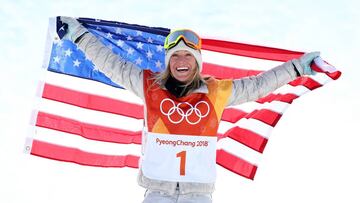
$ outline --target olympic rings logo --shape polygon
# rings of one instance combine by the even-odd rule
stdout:
[[[208,103],[204,101],[200,101],[193,106],[190,103],[186,102],[181,102],[176,105],[174,101],[168,98],[166,98],[161,101],[160,106],[160,110],[162,114],[168,117],[168,120],[174,124],[177,124],[181,122],[185,119],[189,124],[193,125],[198,124],[201,120],[201,119],[205,117],[209,114],[210,110],[209,104]],[[207,109],[205,113],[202,113],[198,107],[198,106],[202,104],[206,105],[206,109]],[[169,108],[166,113],[164,109],[164,103],[166,102],[170,102],[171,104],[171,108]],[[189,120],[189,116],[193,115],[191,114],[195,114],[198,118],[195,122]],[[180,115],[180,119],[176,120],[172,120],[171,116],[176,114]],[[187,105],[191,108],[185,111],[179,107],[182,105]]]

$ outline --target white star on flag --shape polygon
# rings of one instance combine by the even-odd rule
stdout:
[[[159,45],[158,46],[157,44],[156,49],[158,52],[162,52],[163,50],[163,46]]]
[[[107,33],[107,36],[105,36],[109,39],[112,39],[112,34],[111,33]]]
[[[58,56],[54,56],[56,57],[53,57],[55,63],[59,63],[60,61],[60,57]]]
[[[124,41],[120,40],[119,39],[116,43],[118,46],[123,47],[124,43]]]
[[[63,43],[63,41],[61,40],[57,40],[53,42],[57,45],[55,46],[62,47]]]
[[[127,53],[128,55],[132,55],[135,50],[131,48],[129,48],[128,50],[127,48]]]
[[[74,65],[72,66],[76,67],[80,67],[78,66],[82,63],[77,59],[74,61],[73,62]]]
[[[121,28],[116,28],[116,34],[121,34],[122,30]]]
[[[136,35],[138,36],[142,36],[142,31],[136,31]]]
[[[138,42],[137,45],[137,49],[143,49],[143,46],[144,44],[140,42]]]
[[[127,40],[130,41],[133,39],[130,35],[128,37],[127,35]]]
[[[157,68],[161,68],[162,64],[158,59],[156,62],[157,63],[155,63]]]
[[[153,55],[153,54],[149,49],[148,52],[146,54],[148,59],[151,59]]]
[[[85,59],[88,61],[91,61],[89,57],[88,59],[88,55],[85,55]]]
[[[153,39],[150,37],[146,40],[150,43],[153,43]]]
[[[71,56],[72,52],[69,47],[65,52],[65,56]]]
[[[142,61],[142,60],[139,56],[136,60],[136,65],[141,65]]]

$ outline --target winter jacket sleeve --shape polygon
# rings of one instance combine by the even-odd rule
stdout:
[[[280,87],[295,79],[298,75],[298,74],[303,72],[302,69],[303,69],[297,59],[294,59],[276,67],[270,70],[264,72],[256,76],[252,76],[244,78],[238,79],[233,80],[233,88],[232,93],[229,99],[228,106],[236,105],[247,102],[254,101],[269,94],[270,93]]]
[[[90,59],[98,69],[102,72],[114,82],[124,87],[132,92],[141,98],[143,98],[143,71],[138,67],[134,64],[125,60],[119,56],[113,53],[109,48],[104,45],[92,34],[87,32],[81,36],[79,40],[75,40],[80,49],[85,53],[86,57]]]

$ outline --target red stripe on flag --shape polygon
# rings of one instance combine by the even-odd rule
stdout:
[[[234,123],[240,120],[240,119],[245,117],[248,113],[238,109],[232,108],[228,108],[226,109],[225,109],[223,113],[222,118],[221,120],[229,122]]]
[[[287,93],[289,94],[270,94],[257,100],[256,102],[261,103],[263,103],[262,104],[266,102],[277,101],[285,102],[291,104],[293,100],[299,97],[299,96],[296,95],[291,93]]]
[[[271,60],[282,61],[284,62],[296,58],[300,57],[304,52],[299,52],[282,49],[255,45],[246,44],[234,42],[219,40],[212,39],[208,39],[202,38],[202,49],[207,50],[224,53],[255,58],[266,59]]]
[[[229,153],[222,149],[221,150],[217,150],[217,155],[216,159],[217,163],[218,164],[227,169],[246,178],[253,180],[257,169],[257,166],[254,165],[244,160]]]
[[[267,143],[267,138],[264,137],[252,131],[236,126],[237,127],[232,128],[229,130],[223,135],[219,138],[227,137],[231,138],[248,147],[258,152],[262,153]]]
[[[232,122],[230,123],[235,123],[241,119],[244,118],[251,118],[256,119],[274,127],[280,118],[281,118],[282,114],[266,109],[255,110],[249,113],[238,109],[232,108],[227,108],[229,109],[225,109],[222,118],[223,121]]]
[[[252,118],[263,122],[273,127],[275,127],[276,123],[278,122],[282,115],[276,112],[266,109],[262,109],[258,110],[255,110],[248,114],[247,114],[245,118]]]
[[[70,104],[89,109],[100,111],[128,116],[133,117],[139,119],[143,118],[143,105],[134,104],[101,96],[86,93],[57,86],[49,84],[45,84],[42,97],[48,99]]]
[[[78,121],[76,120],[63,117],[43,112],[38,112],[36,126],[47,128],[64,132],[79,135],[85,138],[93,140],[103,141],[116,143],[127,144],[141,144],[141,131],[135,132],[102,126]]]
[[[334,80],[338,79],[341,75],[341,72],[340,71],[336,71],[332,73],[325,72],[327,73],[325,74]]]
[[[57,145],[37,140],[33,140],[31,151],[31,154],[34,155],[51,159],[56,160],[75,163],[82,165],[104,167],[125,167],[138,168],[139,156],[129,155],[122,156],[118,155],[107,155],[87,152],[74,148]]]
[[[297,86],[302,85],[311,90],[313,90],[322,86],[322,84],[321,84],[309,77],[303,76],[301,77],[300,77],[296,79],[289,83],[289,84],[293,86]]]

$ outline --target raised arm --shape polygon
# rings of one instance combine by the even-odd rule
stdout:
[[[63,37],[72,41],[78,45],[81,50],[85,53],[86,57],[90,59],[98,69],[102,72],[114,82],[122,86],[131,91],[143,99],[143,71],[138,67],[132,63],[125,60],[119,56],[115,54],[107,47],[103,44],[99,40],[75,19],[70,17],[61,17],[62,22],[68,25],[68,29],[66,35]]]
[[[233,80],[233,89],[232,94],[228,103],[228,106],[241,104],[247,102],[256,100],[270,93],[280,87],[286,84],[300,76],[305,75],[310,75],[315,73],[310,67],[311,62],[317,57],[319,56],[320,52],[310,52],[312,53],[307,53],[298,59],[294,59],[286,62],[281,65],[274,68],[270,70],[264,72],[256,76],[252,76],[240,79]]]

